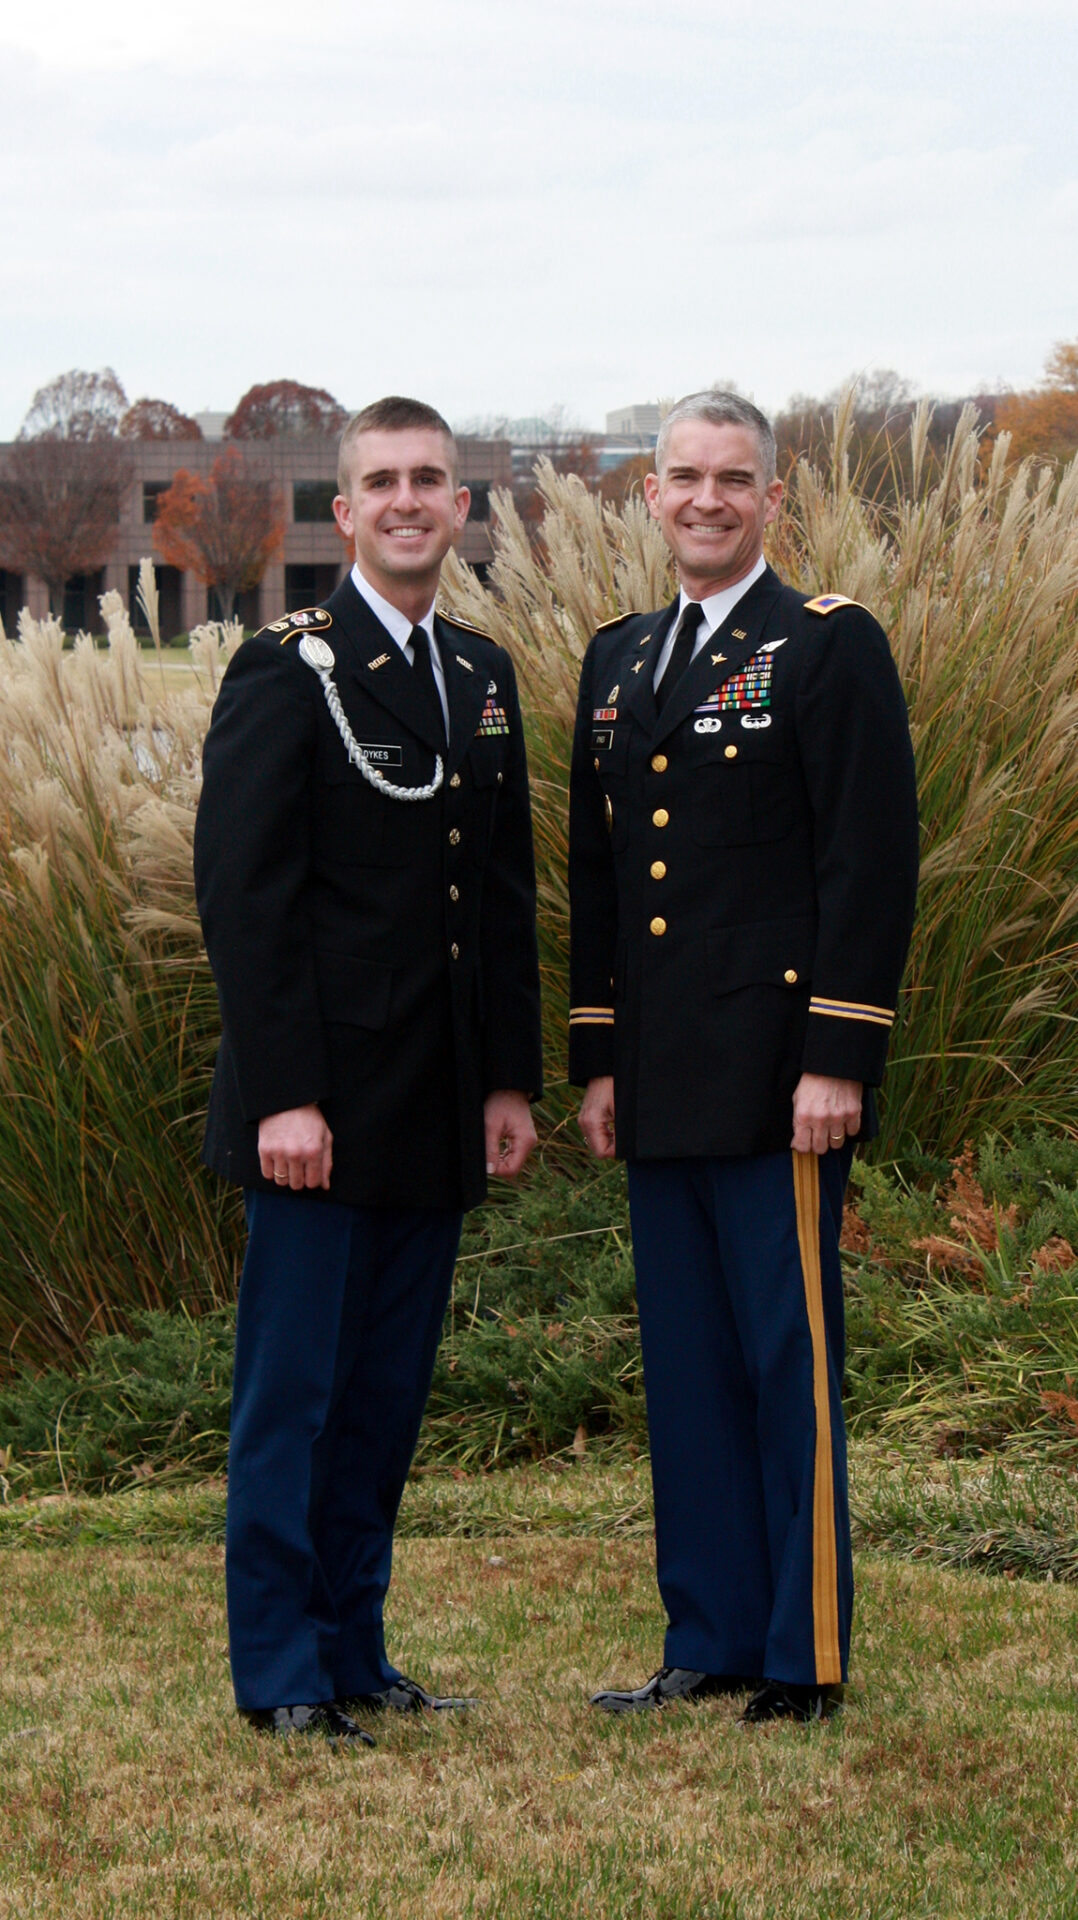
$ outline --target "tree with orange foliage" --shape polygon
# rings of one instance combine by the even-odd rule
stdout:
[[[121,438],[138,441],[181,440],[201,440],[203,435],[197,421],[183,413],[171,403],[164,400],[144,397],[133,403],[120,420],[118,430]]]
[[[225,619],[231,619],[237,595],[259,584],[268,564],[284,550],[285,504],[280,490],[267,471],[246,460],[238,447],[229,447],[216,459],[207,477],[180,468],[169,488],[159,497],[153,531],[155,544],[166,564],[194,572],[199,580],[217,590]]]
[[[292,380],[280,380],[250,387],[224,424],[225,439],[268,439],[279,435],[330,436],[339,434],[347,419],[347,412],[328,391],[307,386]]]
[[[1011,454],[1017,458],[1032,457],[1044,460],[1067,462],[1078,452],[1078,340],[1056,343],[1045,363],[1045,378],[1040,389],[1006,396],[997,409],[996,430],[1011,434]]]

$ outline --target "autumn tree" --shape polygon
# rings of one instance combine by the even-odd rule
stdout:
[[[281,491],[266,470],[246,459],[238,447],[229,447],[217,458],[206,477],[180,468],[168,489],[159,496],[153,529],[154,541],[166,563],[193,573],[206,585],[216,589],[226,620],[232,616],[237,595],[257,585],[271,560],[283,551],[286,509]]]
[[[997,411],[996,428],[1011,435],[1011,453],[1017,458],[1031,457],[1065,463],[1078,452],[1078,344],[1077,340],[1056,343],[1045,363],[1045,377],[1039,389],[1005,396]]]
[[[127,395],[111,367],[95,372],[73,369],[61,375],[37,391],[17,436],[19,441],[59,440],[92,443],[116,438],[122,417],[128,410]]]
[[[121,438],[137,441],[184,440],[194,441],[203,439],[202,430],[195,419],[183,413],[171,403],[164,400],[144,397],[133,403],[123,415],[119,423],[118,431]]]
[[[278,380],[267,384],[251,386],[224,424],[224,438],[233,440],[274,438],[280,435],[307,436],[334,436],[340,433],[347,419],[347,412],[327,390],[306,386],[293,380]]]
[[[122,494],[131,476],[126,452],[117,441],[79,442],[43,439],[12,444],[0,465],[0,565],[15,573],[35,575],[46,583],[52,612],[62,614],[64,587],[74,575],[95,571],[106,563],[116,532]]]
[[[14,572],[32,574],[46,582],[52,610],[61,613],[65,584],[76,574],[96,571],[108,559],[118,523],[121,497],[130,479],[130,458],[118,439],[118,426],[128,407],[125,391],[111,368],[96,372],[69,370],[36,392],[17,439],[0,465],[0,565]]]

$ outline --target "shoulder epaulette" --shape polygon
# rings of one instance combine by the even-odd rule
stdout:
[[[333,623],[332,615],[324,608],[314,607],[287,614],[268,624],[261,631],[278,637],[282,645],[292,638],[311,632],[324,633]]]
[[[439,612],[438,617],[450,625],[475,635],[496,644],[489,633],[457,615],[452,615]]]
[[[619,624],[628,619],[638,617],[635,611],[631,610],[619,614],[603,622],[596,628],[596,632],[602,632]]]
[[[860,606],[862,610],[869,611],[859,603],[846,596],[838,594],[822,594],[804,602],[804,610],[825,616],[844,606]]]

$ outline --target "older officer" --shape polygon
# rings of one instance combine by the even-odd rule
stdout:
[[[783,584],[762,560],[763,536],[780,503],[773,434],[763,414],[739,396],[714,391],[683,399],[665,419],[645,497],[680,567],[681,594],[664,612],[613,621],[594,637],[583,666],[572,770],[570,881],[572,913],[570,1076],[586,1088],[580,1122],[594,1152],[627,1160],[655,1500],[658,1583],[669,1619],[663,1667],[641,1688],[596,1694],[593,1704],[617,1713],[755,1685],[742,1719],[819,1718],[835,1710],[847,1672],[852,1586],[841,1391],[844,1338],[838,1239],[853,1142],[869,1137],[914,907],[917,844],[914,767],[902,693],[885,636],[870,614],[836,594],[807,599]]]
[[[487,1173],[517,1174],[535,1141],[528,1100],[541,1084],[534,880],[525,753],[512,663],[488,637],[433,612],[441,564],[469,509],[447,423],[426,404],[390,397],[354,416],[342,436],[336,519],[355,546],[356,566],[323,606],[281,618],[239,648],[226,674],[207,738],[194,852],[198,901],[222,1010],[223,1036],[212,1087],[205,1147],[207,1165],[245,1188],[249,1239],[239,1298],[226,1557],[231,1657],[237,1707],[259,1727],[370,1742],[348,1708],[438,1709],[470,1703],[432,1696],[387,1659],[382,1622],[394,1523],[420,1422],[455,1261],[463,1210],[483,1199]]]

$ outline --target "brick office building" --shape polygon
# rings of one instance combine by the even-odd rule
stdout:
[[[135,591],[140,559],[148,554],[155,560],[163,637],[169,639],[218,614],[215,594],[191,574],[164,565],[153,547],[153,522],[157,500],[180,468],[204,475],[225,446],[219,434],[224,415],[198,416],[206,437],[200,441],[161,440],[125,442],[133,463],[107,565],[96,573],[74,577],[66,587],[63,623],[66,631],[100,628],[98,596],[112,587],[120,591],[138,625]],[[284,612],[326,599],[348,566],[346,550],[333,519],[331,503],[336,491],[337,437],[280,436],[265,440],[236,442],[246,457],[270,472],[285,502],[284,553],[268,567],[259,585],[237,601],[236,613],[251,630]],[[512,461],[509,441],[461,437],[458,441],[462,479],[472,492],[471,511],[457,547],[461,557],[482,574],[491,554],[489,495],[492,488],[512,485]],[[47,612],[47,590],[37,577],[0,571],[0,615],[7,633],[13,636],[22,605],[39,618]]]

